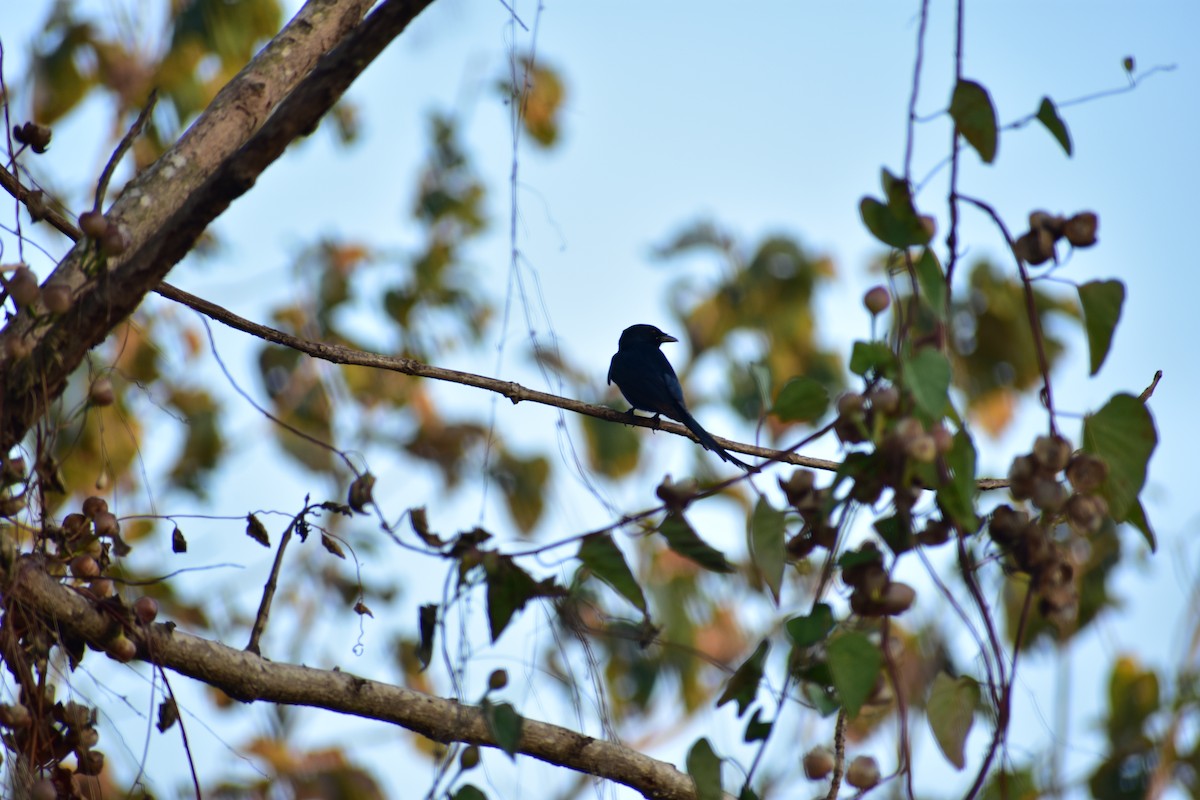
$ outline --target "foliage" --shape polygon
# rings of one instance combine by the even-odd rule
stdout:
[[[184,597],[151,548],[169,535],[175,554],[190,546],[174,514],[115,515],[106,498],[161,495],[173,510],[185,498],[204,502],[239,441],[225,420],[226,398],[191,377],[209,336],[192,322],[144,310],[112,331],[19,449],[3,455],[0,538],[17,551],[112,620],[102,641],[82,641],[6,596],[2,656],[16,684],[0,715],[14,780],[65,796],[81,779],[108,780],[93,706],[54,698],[93,648],[114,661],[155,660],[146,632],[159,614],[219,640],[250,630],[249,652],[258,654],[280,583],[291,596],[298,641],[331,608],[366,618],[397,602],[400,589],[363,576],[362,563],[412,557],[444,576],[442,595],[402,598],[416,634],[395,641],[394,679],[427,696],[450,690],[482,712],[483,728],[466,732],[449,721],[414,748],[442,763],[430,795],[480,799],[487,792],[460,778],[479,763],[481,744],[524,760],[542,687],[554,685],[576,707],[590,679],[609,738],[628,738],[667,710],[684,723],[708,713],[735,714],[747,751],[719,756],[707,735],[694,740],[683,764],[697,798],[790,796],[800,773],[866,791],[881,780],[874,759],[845,752],[894,723],[904,757],[889,771],[913,779],[909,732],[922,717],[949,764],[975,773],[972,796],[1031,796],[1052,786],[1003,751],[1021,656],[1045,641],[1066,648],[1116,604],[1111,587],[1129,525],[1156,548],[1144,501],[1148,465],[1160,438],[1146,394],[1119,392],[1088,410],[1076,435],[1053,403],[1053,379],[1072,338],[1087,342],[1090,375],[1101,372],[1120,324],[1127,286],[1119,279],[1085,281],[1061,291],[1043,277],[1072,283],[1060,247],[1083,259],[1096,243],[1097,214],[1032,212],[1021,234],[951,177],[949,220],[930,214],[909,173],[881,169],[881,196],[863,195],[858,214],[881,248],[875,266],[886,282],[863,299],[872,330],[843,353],[820,340],[820,293],[839,271],[786,232],[747,242],[713,222],[690,222],[654,250],[674,271],[670,306],[693,357],[679,372],[685,386],[701,363],[722,376],[716,402],[756,425],[771,458],[737,480],[663,480],[645,510],[614,509],[615,522],[545,535],[563,458],[503,439],[483,402],[452,412],[431,378],[466,383],[436,366],[489,343],[498,303],[482,289],[471,248],[489,227],[488,192],[457,115],[428,115],[428,150],[408,207],[416,243],[398,250],[332,236],[315,237],[294,259],[295,296],[269,312],[273,333],[254,345],[259,387],[240,387],[210,347],[236,393],[264,395],[279,462],[321,487],[348,487],[346,503],[306,498],[300,510],[222,509],[253,540],[276,554],[257,615],[222,616],[219,602]],[[66,4],[55,7],[35,48],[32,109],[39,125],[61,119],[99,92],[123,121],[156,85],[165,100],[134,150],[138,165],[150,164],[281,24],[281,9],[269,0],[200,1],[173,6],[162,58],[151,58]],[[1088,784],[1097,799],[1141,796],[1159,775],[1192,789],[1200,755],[1162,742],[1163,724],[1195,709],[1194,680],[1164,690],[1157,673],[1126,655],[1113,666],[1104,730],[1108,748]],[[349,749],[299,750],[297,724],[283,705],[274,708],[271,733],[238,746],[264,766],[264,780],[221,786],[219,775],[198,776],[221,794],[254,796],[284,783],[297,796],[383,796]],[[514,57],[499,86],[520,134],[548,152],[560,144],[567,83],[532,53]],[[581,415],[584,484],[599,497],[614,486],[644,492],[639,433],[613,422],[610,409],[559,404]],[[954,129],[953,170],[965,149],[998,166],[1000,139],[1009,136],[985,83],[956,76],[943,114]],[[495,669],[482,696],[468,698],[462,685],[477,650],[524,636],[535,613],[549,617],[556,646],[538,649],[523,690],[499,701],[509,674]],[[1000,488],[979,482],[984,437],[1005,431],[1019,402],[1038,394],[1046,430],[1021,450]],[[474,481],[498,489],[509,530],[437,533],[428,519]],[[402,452],[429,483],[427,503],[390,522],[386,510],[412,490],[404,476],[377,479],[360,455],[376,445]],[[834,737],[799,763],[759,765],[768,746],[794,733],[780,721],[808,714],[832,720]],[[959,270],[958,213],[969,205],[996,224],[1010,251]],[[56,315],[49,290],[13,270],[0,297],[16,321]],[[316,360],[289,343],[298,339],[404,360],[410,372]],[[836,439],[841,459],[823,476],[796,456],[796,437]],[[142,446],[172,426],[178,442],[172,462],[150,475],[139,462]],[[1043,97],[1035,118],[1070,157],[1075,143],[1054,101]],[[587,372],[561,353],[534,354],[566,382]],[[955,665],[945,642],[961,632],[978,645],[970,664]],[[723,526],[697,507],[720,497],[745,525]],[[160,733],[179,720],[173,700],[162,702]],[[101,268],[109,256],[86,228],[81,234]],[[286,546],[321,541],[283,569]],[[367,538],[354,520],[373,513],[381,533]],[[32,174],[18,162],[46,148],[11,153],[17,178]],[[918,587],[900,578],[921,567],[931,579]],[[951,228],[948,249],[934,237],[939,225]],[[134,603],[113,582],[140,587]],[[969,747],[982,727],[989,743]]]

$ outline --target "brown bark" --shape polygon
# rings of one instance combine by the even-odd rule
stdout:
[[[66,381],[90,349],[101,343],[115,325],[128,316],[193,247],[200,234],[233,200],[243,194],[292,141],[310,132],[360,73],[431,0],[388,0],[364,19],[370,0],[310,0],[273,40],[226,86],[173,147],[126,186],[105,216],[129,235],[130,247],[118,258],[100,259],[93,244],[81,240],[51,276],[75,289],[75,302],[68,313],[36,322],[28,312],[18,315],[0,334],[0,343],[23,339],[23,347],[0,346],[0,453],[17,444],[64,389]],[[29,349],[29,354],[19,358],[12,354]]]
[[[100,613],[87,598],[49,576],[39,556],[27,555],[0,564],[0,579],[7,604],[16,604],[37,615],[61,636],[82,639],[95,649],[101,649],[121,631],[137,644],[138,658],[206,683],[243,702],[264,701],[317,708],[395,724],[439,742],[460,742],[496,747],[481,708],[364,678],[339,670],[323,670],[273,661],[177,630],[168,624],[143,625],[117,621],[112,613]],[[524,718],[518,751],[524,755],[631,787],[646,797],[667,800],[689,800],[695,796],[692,779],[671,765],[615,743],[597,739],[548,723]]]

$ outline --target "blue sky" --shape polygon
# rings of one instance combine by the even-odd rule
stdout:
[[[521,145],[517,205],[521,268],[542,296],[528,299],[535,329],[592,369],[596,397],[604,391],[604,372],[622,327],[650,321],[670,330],[664,290],[679,269],[716,270],[703,262],[658,265],[649,250],[687,222],[710,217],[749,241],[780,230],[835,259],[840,279],[820,297],[824,341],[843,350],[870,331],[858,298],[875,279],[866,266],[879,251],[858,220],[858,199],[878,192],[880,167],[901,170],[918,7],[915,2],[769,3],[547,3],[515,3],[520,18],[536,30],[538,56],[560,70],[568,86],[562,145],[547,155]],[[1031,209],[1098,212],[1100,246],[1077,254],[1059,276],[1069,280],[1117,277],[1127,282],[1128,298],[1108,364],[1099,377],[1088,380],[1085,343],[1079,337],[1056,378],[1056,401],[1066,414],[1088,412],[1116,391],[1140,392],[1160,367],[1166,374],[1151,404],[1162,440],[1151,466],[1149,511],[1161,537],[1160,555],[1121,572],[1125,611],[1103,622],[1079,649],[1071,692],[1073,765],[1086,765],[1095,753],[1094,725],[1105,677],[1085,667],[1130,649],[1158,667],[1179,663],[1188,630],[1186,595],[1195,576],[1194,404],[1199,285],[1192,265],[1200,160],[1194,143],[1200,85],[1195,56],[1200,7],[1189,3],[1061,2],[968,3],[963,74],[988,86],[1003,122],[1034,112],[1043,94],[1061,102],[1126,85],[1121,58],[1135,56],[1139,70],[1172,65],[1131,92],[1062,109],[1077,151],[1070,159],[1039,125],[1002,134],[995,165],[964,155],[961,189],[990,201],[1016,230]],[[171,280],[253,318],[293,293],[288,265],[298,250],[321,232],[404,246],[416,240],[407,212],[424,143],[426,111],[452,109],[463,117],[468,143],[490,186],[494,228],[472,253],[482,283],[502,298],[509,278],[508,180],[513,158],[507,111],[491,88],[513,45],[524,51],[531,42],[496,1],[439,0],[373,65],[350,93],[364,115],[364,143],[350,151],[339,149],[325,130],[293,149],[217,224],[225,248],[209,263],[181,266]],[[109,122],[94,104],[55,130],[55,170],[73,176],[98,174],[112,142],[95,137]],[[952,3],[933,1],[919,113],[929,117],[947,106],[952,80]],[[441,365],[492,374],[503,342],[503,377],[553,391],[526,363],[526,325],[516,313],[507,331],[493,330],[486,353],[448,353]],[[218,483],[216,495],[231,507],[286,506],[304,491],[306,476],[292,473],[270,489],[271,502],[243,478],[272,454],[245,450]],[[1036,751],[1053,714],[1053,660],[1031,658],[1018,704],[1022,740]],[[18,91],[25,46],[48,4],[16,4],[0,23],[7,80]],[[557,417],[548,409],[498,404],[498,424],[509,438],[545,446]],[[1027,402],[1010,437],[985,444],[984,470],[997,474],[1045,426],[1041,411]],[[551,499],[558,530],[580,530],[604,518],[603,510],[565,482]],[[913,172],[926,174],[946,153],[950,129],[942,116],[918,125]],[[962,226],[968,254],[1004,260],[1003,243],[988,221],[967,209]],[[652,476],[690,464],[690,443],[658,435]],[[917,199],[944,232],[947,221],[944,169]],[[472,390],[445,385],[437,393],[449,407],[479,409],[493,401]],[[475,524],[482,502],[477,495],[439,517],[443,528]],[[716,413],[703,418],[716,432],[753,437]],[[230,364],[244,386],[258,386],[250,358]],[[419,483],[390,513],[392,517],[435,485]],[[261,432],[263,423],[249,412],[236,417],[240,430]],[[407,474],[402,463],[371,464],[383,478]],[[217,333],[227,353],[246,346],[240,335]],[[949,771],[926,741],[926,769]],[[682,737],[661,752],[678,761],[687,742]],[[618,498],[631,509],[645,505],[645,495]],[[1145,549],[1129,531],[1122,538],[1135,554]],[[485,518],[504,526],[503,513],[485,506]]]

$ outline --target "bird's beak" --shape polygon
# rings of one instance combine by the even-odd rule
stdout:
[[[668,334],[660,331],[659,342],[664,343],[678,342],[679,340],[675,337]]]

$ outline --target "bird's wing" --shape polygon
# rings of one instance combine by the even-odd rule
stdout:
[[[680,409],[686,409],[682,388],[678,377],[664,354],[656,350],[655,354],[659,363],[657,372],[667,393]]]

